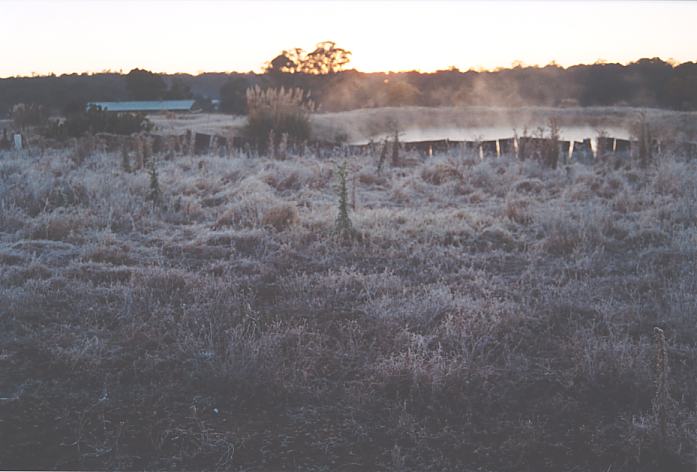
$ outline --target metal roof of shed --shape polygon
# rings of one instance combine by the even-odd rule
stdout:
[[[107,111],[118,112],[134,112],[177,111],[187,111],[191,110],[194,104],[194,100],[165,100],[163,101],[130,101],[108,102],[91,102],[87,104],[87,107],[95,106]]]

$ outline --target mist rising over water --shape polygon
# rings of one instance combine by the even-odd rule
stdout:
[[[493,140],[512,137],[516,134],[522,136],[526,128],[512,128],[508,126],[483,126],[481,127],[435,127],[431,128],[425,127],[411,127],[399,132],[399,139],[404,142],[439,140],[446,139],[454,141],[472,141]],[[596,138],[601,131],[591,126],[572,126],[559,129],[561,140],[580,141],[586,138]],[[630,137],[629,131],[621,127],[606,127],[601,130],[608,136],[625,139]],[[351,144],[365,144],[371,140],[376,141],[393,138],[394,133],[384,132],[371,137],[356,140]],[[545,126],[541,125],[527,127],[527,135],[538,135],[543,129],[546,136],[550,132]]]

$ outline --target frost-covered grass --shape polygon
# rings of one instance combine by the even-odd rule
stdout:
[[[165,205],[157,209],[148,200],[148,173],[123,173],[118,155],[91,155],[80,165],[57,152],[38,157],[0,156],[0,469],[366,470],[615,471],[694,470],[697,387],[697,164],[664,157],[648,170],[603,164],[546,170],[531,162],[434,158],[375,173],[377,156],[349,159],[348,190],[353,226],[361,235],[351,244],[332,237],[336,215],[336,160],[192,157],[159,162],[158,172]],[[670,400],[665,437],[654,414],[654,326],[663,327],[668,341]]]

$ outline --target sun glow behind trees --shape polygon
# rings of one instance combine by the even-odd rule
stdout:
[[[260,71],[269,57],[290,46],[310,49],[319,41],[332,40],[353,51],[351,66],[363,71],[394,70],[414,70],[431,71],[455,66],[461,69],[508,66],[515,61],[543,65],[553,61],[563,65],[594,62],[599,59],[626,63],[641,57],[674,58],[679,61],[697,60],[697,30],[692,26],[697,18],[697,4],[690,2],[381,2],[327,2],[305,1],[282,2],[182,1],[99,1],[55,1],[51,2],[13,1],[1,3],[3,21],[0,43],[4,45],[0,76],[111,70],[127,70],[140,67],[159,72]]]

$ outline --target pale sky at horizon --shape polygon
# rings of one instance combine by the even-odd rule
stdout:
[[[508,67],[515,61],[543,65],[554,61],[564,66],[600,60],[625,63],[647,56],[679,61],[697,61],[697,2],[623,2],[437,1],[274,1],[133,1],[81,0],[26,1],[0,0],[0,77],[54,73],[125,71],[138,67],[166,73],[183,72],[260,71],[263,64],[284,49],[300,47],[310,51],[317,42],[331,40],[354,53],[349,67],[364,71],[412,70],[433,71],[455,65],[461,69]]]

